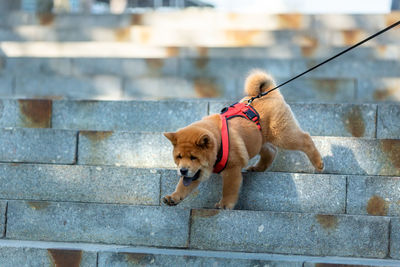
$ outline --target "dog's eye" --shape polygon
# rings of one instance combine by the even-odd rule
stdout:
[[[182,157],[179,153],[179,155],[177,155],[177,159],[182,159]]]
[[[191,154],[190,158],[192,161],[197,159],[197,157],[196,157],[192,155]]]

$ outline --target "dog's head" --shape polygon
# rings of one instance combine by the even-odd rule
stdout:
[[[199,179],[202,181],[208,178],[212,171],[216,156],[216,141],[211,132],[203,128],[192,126],[188,126],[174,133],[170,132],[164,134],[171,142],[174,148],[173,153],[174,160],[177,166],[178,175],[183,176],[183,182],[186,187],[194,180]]]

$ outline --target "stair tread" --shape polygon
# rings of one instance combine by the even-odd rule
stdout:
[[[308,267],[315,266],[319,263],[334,264],[346,264],[376,266],[399,266],[399,260],[391,259],[377,259],[334,257],[324,257],[276,254],[260,253],[248,253],[225,251],[219,251],[184,249],[153,248],[151,247],[135,247],[112,245],[57,242],[31,241],[11,240],[0,240],[0,260],[11,261],[10,255],[14,255],[13,258],[15,264],[3,265],[4,266],[18,266],[24,264],[27,257],[29,261],[43,259],[43,265],[51,264],[51,260],[48,256],[50,251],[57,252],[62,255],[69,255],[74,259],[74,254],[67,254],[72,250],[81,253],[83,266],[97,266],[96,263],[85,265],[84,261],[92,258],[92,255],[98,253],[99,257],[98,267],[109,266],[109,263],[117,264],[137,262],[141,264],[171,265],[171,261],[181,262],[183,259],[182,266],[188,261],[196,266],[198,265],[205,264],[210,266],[214,263],[218,263],[218,266],[235,266],[235,262],[239,263],[239,266],[253,266],[257,263],[262,266],[266,264],[284,266],[292,266],[301,267],[303,263]]]
[[[255,211],[192,210],[191,214],[189,209],[173,207],[116,205],[61,202],[40,202],[8,201],[6,238],[12,239],[73,242],[89,242],[115,244],[172,247],[186,247],[204,249],[313,255],[320,256],[324,255],[384,258],[388,255],[390,223],[395,231],[399,220],[378,216],[348,215],[324,215],[312,213],[298,213]],[[397,246],[398,240],[392,240],[393,246]]]
[[[91,101],[27,100],[1,99],[0,103],[3,113],[0,119],[0,127],[9,127],[46,128],[51,127],[55,129],[101,131],[174,131],[202,118],[207,115],[217,113],[225,106],[232,104],[235,100],[178,100],[156,101],[137,100],[129,101]],[[395,139],[400,137],[399,118],[400,106],[396,104],[386,104],[314,103],[310,102],[300,103],[288,103],[302,129],[314,136],[330,136],[357,137],[385,139],[390,138]]]
[[[3,186],[0,195],[0,199],[17,200],[48,201],[71,201],[78,202],[141,205],[159,205],[163,196],[173,193],[179,178],[175,170],[155,169],[145,169],[105,166],[63,165],[31,164],[8,164],[2,163],[0,167],[0,180]],[[400,216],[398,189],[400,185],[399,177],[384,176],[286,173],[282,172],[266,172],[261,173],[243,173],[244,179],[238,203],[235,209],[248,210],[254,210],[298,212],[315,212],[337,214],[352,214],[388,216]],[[179,207],[194,208],[213,208],[222,196],[222,180],[214,174],[209,180],[203,183],[179,205]]]
[[[19,128],[0,128],[0,143],[2,150],[0,157],[1,162],[39,163],[93,165],[162,168],[174,168],[175,165],[171,156],[172,148],[170,143],[161,132],[96,131],[82,131],[51,129]],[[345,137],[316,136],[312,138],[325,163],[324,173],[339,174],[372,175],[394,176],[400,174],[398,155],[400,144],[400,139],[384,139]],[[279,150],[275,160],[269,169],[272,171],[310,173],[316,172],[305,154],[299,151]],[[249,164],[254,164],[256,157]]]

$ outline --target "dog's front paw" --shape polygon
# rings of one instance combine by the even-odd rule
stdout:
[[[224,209],[231,210],[235,207],[235,203],[229,202],[227,202],[223,200],[221,200],[221,201],[215,204],[215,208],[220,209]]]
[[[164,203],[170,206],[175,206],[181,202],[183,200],[179,197],[171,195],[168,195],[164,197],[163,200]]]

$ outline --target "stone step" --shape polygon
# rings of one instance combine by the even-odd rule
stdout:
[[[275,77],[278,82],[283,82],[315,65],[320,62],[316,60],[242,59],[237,58],[187,59],[174,58],[162,59],[67,59],[7,59],[1,64],[0,75],[1,92],[2,96],[32,98],[42,97],[84,99],[103,99],[114,100],[140,98],[160,99],[161,98],[222,97],[230,99],[238,98],[242,95],[244,80],[250,70],[256,68],[265,69]],[[367,61],[344,59],[331,62],[319,68],[282,88],[282,92],[289,101],[337,101],[341,102],[368,101],[399,101],[400,97],[400,62],[392,60],[374,60]]]
[[[97,166],[61,165],[35,164],[8,164],[2,163],[0,166],[0,179],[4,184],[0,191],[0,198],[21,200],[38,201],[42,200],[53,201],[65,201],[120,204],[145,205],[160,205],[160,182],[161,176],[171,176],[172,170],[143,169],[125,168],[121,167]]]
[[[203,250],[213,250],[308,255],[313,256],[329,256],[373,258],[385,258],[389,256],[394,259],[398,259],[399,239],[394,238],[399,235],[399,218],[353,215],[331,215],[311,213],[293,213],[254,211],[231,211],[190,209],[173,207],[140,206],[59,202],[7,201],[7,226],[5,239],[19,240],[102,243],[108,244],[198,249]]]
[[[20,162],[37,163],[70,164],[76,163],[77,135],[77,131],[49,129],[17,128],[0,128],[0,162]]]
[[[360,28],[372,30],[376,30],[381,29],[395,22],[400,19],[400,12],[394,12],[387,14],[325,14],[315,15],[293,14],[248,13],[233,13],[202,9],[187,9],[165,12],[149,11],[139,14],[98,14],[94,15],[80,14],[46,14],[40,15],[18,12],[8,14],[1,23],[2,26],[15,26],[34,25],[52,27],[57,29],[68,28],[75,28],[79,25],[85,25],[85,27],[98,27],[121,28],[132,26],[149,26],[156,27],[161,26],[180,29],[218,28],[227,29],[244,29],[273,30],[290,29],[294,30],[303,29],[323,29],[352,30]]]
[[[113,75],[97,75],[73,76],[40,74],[0,74],[0,97],[5,98],[65,99],[86,100],[130,100],[135,99],[150,100],[200,98],[220,98],[234,100],[240,99],[243,95],[243,84],[245,75],[251,68],[246,71],[238,73],[230,73],[226,75],[212,74],[208,71],[203,74],[189,76],[151,76],[132,78]],[[348,103],[361,102],[398,102],[400,98],[400,78],[390,77],[379,77],[373,78],[355,77],[342,78],[334,77],[328,78],[318,77],[306,78],[300,78],[281,88],[282,93],[287,101],[292,102]],[[277,77],[277,82],[283,82],[289,79],[289,75],[287,79]]]
[[[179,179],[175,170],[120,168],[105,166],[90,166],[64,165],[0,164],[0,179],[3,185],[0,194],[0,199],[10,199],[36,201],[67,201],[118,204],[145,205],[160,205],[162,197],[173,192]],[[390,193],[389,185],[399,183],[395,178],[386,177],[378,178],[375,187],[368,188],[368,194],[361,195],[353,190],[346,195],[346,187],[347,179],[354,179],[341,175],[318,175],[278,173],[264,173],[254,174],[244,173],[245,177],[238,209],[253,210],[330,213],[337,214],[344,214],[346,210],[346,197],[354,199],[352,203],[355,214],[369,214],[364,211],[368,201],[368,196],[373,197],[375,191],[380,190],[378,195],[389,200],[385,203],[394,203],[381,214],[373,215],[385,215],[400,216],[399,208],[395,205],[398,197]],[[212,208],[221,199],[221,178],[215,175],[209,181],[204,183],[189,197],[181,203],[178,207],[193,208]]]
[[[26,57],[42,58],[79,58],[83,57],[88,58],[118,58],[119,61],[126,58],[148,59],[157,58],[247,58],[290,59],[303,58],[318,59],[327,58],[340,52],[346,49],[348,46],[329,46],[316,43],[312,43],[305,45],[293,45],[286,43],[274,46],[262,47],[209,47],[205,46],[189,47],[182,46],[178,47],[146,46],[129,43],[119,42],[31,42],[27,41],[23,42],[9,42],[0,42],[0,48],[3,54],[9,57],[7,60],[14,60],[10,58],[24,57],[25,64],[28,60]],[[376,59],[389,60],[398,60],[400,57],[400,48],[397,44],[391,45],[386,44],[377,46],[361,46],[351,52],[346,54],[347,58],[362,60],[372,60]]]
[[[132,167],[161,168],[174,168],[175,166],[171,157],[172,147],[169,141],[160,132],[134,132],[112,131],[79,131],[77,140],[77,131],[52,129],[16,128],[0,128],[0,144],[1,150],[0,161],[5,162],[69,164],[77,163],[81,165],[111,165]],[[378,139],[343,137],[312,137],[325,162],[325,168],[324,173],[331,174],[378,175],[387,175],[391,176],[400,174],[399,161],[398,155],[400,146],[400,139]],[[297,151],[280,150],[274,162],[269,171],[288,172],[314,173],[314,169],[304,153]]]
[[[130,78],[159,78],[165,76],[176,76],[180,78],[193,77],[216,78],[222,78],[229,75],[240,78],[243,82],[249,71],[255,68],[264,69],[277,78],[287,78],[298,74],[321,62],[313,59],[277,59],[265,57],[261,58],[206,58],[127,58],[123,59],[115,58],[31,58],[20,57],[14,58],[1,57],[0,62],[0,72],[4,75],[16,75],[17,82],[21,79],[33,78],[33,75],[48,74],[81,77],[89,77],[99,75],[106,75]],[[390,77],[397,78],[400,74],[400,64],[398,60],[375,60],[355,59],[344,57],[328,63],[309,73],[306,77],[319,78],[332,78],[336,79],[345,78],[376,78]]]
[[[94,101],[50,100],[26,100],[2,99],[0,103],[2,114],[0,118],[0,127],[50,128],[72,130],[121,131],[147,131],[151,132],[174,131],[185,126],[210,114],[219,113],[223,107],[231,105],[234,101],[208,100],[179,100],[157,101]],[[398,124],[399,118],[400,106],[396,104],[329,104],[307,103],[290,103],[291,108],[302,129],[315,136],[352,136],[384,139],[385,138],[400,139]]]
[[[244,178],[238,203],[234,209],[243,210],[309,213],[363,215],[388,216],[400,216],[400,199],[398,193],[400,189],[400,179],[396,177],[374,176],[339,175],[265,172],[263,173],[243,173]],[[215,175],[209,181],[202,183],[200,187],[179,204],[179,207],[196,208],[213,208],[222,196],[222,180]],[[174,191],[179,179],[174,171],[170,171],[161,177],[161,196],[169,195]]]
[[[80,243],[53,242],[10,240],[0,240],[0,262],[2,266],[7,267],[22,266],[29,262],[30,264],[37,263],[38,266],[43,266],[52,265],[55,261],[59,264],[66,264],[77,263],[84,267],[88,266],[93,267],[98,266],[102,267],[113,266],[217,266],[240,266],[250,267],[259,266],[316,267],[324,264],[330,266],[397,266],[400,264],[398,260],[390,259],[378,259],[335,257],[325,257],[290,255],[271,254],[265,253],[251,253],[224,251],[197,250],[187,249],[184,250],[178,249],[143,247],[133,247],[113,245]]]
[[[66,201],[100,203],[142,205],[158,205],[162,203],[161,198],[173,192],[179,179],[175,170],[155,169],[142,169],[106,166],[9,164],[3,163],[0,167],[0,179],[2,186],[0,193],[0,199],[38,201]],[[281,212],[315,212],[327,214],[340,214],[394,216],[400,216],[400,198],[397,193],[400,188],[400,181],[399,177],[342,175],[265,172],[263,173],[243,173],[244,179],[239,202],[235,209],[248,210],[259,210]],[[222,196],[222,185],[220,176],[214,175],[210,180],[201,184],[199,188],[180,204],[179,207],[194,208],[213,208]]]
[[[32,244],[27,245],[26,242],[22,242],[25,246],[21,247],[21,245],[13,246],[13,244],[7,245],[8,243],[0,245],[0,265],[4,267],[21,266],[72,266],[93,267],[97,267],[97,252],[85,251],[68,248],[69,249],[49,248],[43,248],[31,247]],[[19,243],[22,241],[18,241],[14,243]],[[58,247],[54,243],[53,246]]]
[[[126,245],[167,247],[182,248],[187,247],[188,243],[190,209],[184,209],[155,206],[140,206],[105,204],[96,204],[64,202],[8,201],[7,212],[7,224],[6,239],[76,242],[85,242]]]
[[[389,218],[381,217],[370,217],[335,215],[280,213],[249,211],[193,210],[191,214],[191,224],[190,247],[198,249],[241,251],[296,254],[301,254],[319,256],[325,255],[384,258],[390,256],[395,259],[397,251],[392,249],[396,247],[398,239],[389,239]],[[398,220],[392,219],[392,231],[397,228]],[[389,242],[392,246],[389,252]]]
[[[184,29],[174,29],[163,26],[154,27],[144,26],[131,26],[120,28],[92,27],[62,28],[58,29],[45,26],[28,25],[30,26],[23,26],[11,27],[7,29],[0,28],[0,41],[6,41],[75,42],[87,42],[91,41],[100,42],[130,42],[141,45],[166,46],[222,46],[235,47],[258,46],[267,46],[278,45],[281,43],[287,43],[301,45],[319,45],[350,46],[359,42],[374,34],[376,31],[360,29],[350,30],[333,30],[325,31],[310,29],[312,30],[281,30],[275,31],[251,29],[218,29],[214,27],[206,27],[199,29],[186,28]],[[369,41],[365,46],[384,45],[390,44],[397,45],[400,40],[399,33],[395,29]]]
[[[160,133],[104,132],[83,131],[79,133],[78,156],[78,164],[91,165],[111,165],[137,167],[152,167],[168,168],[175,167],[171,155],[172,147],[168,140]],[[314,137],[313,139],[325,162],[325,173],[365,175],[400,175],[398,155],[400,140],[392,139],[382,139],[384,140],[340,137]],[[303,152],[280,150],[269,171],[312,173],[315,170]]]

